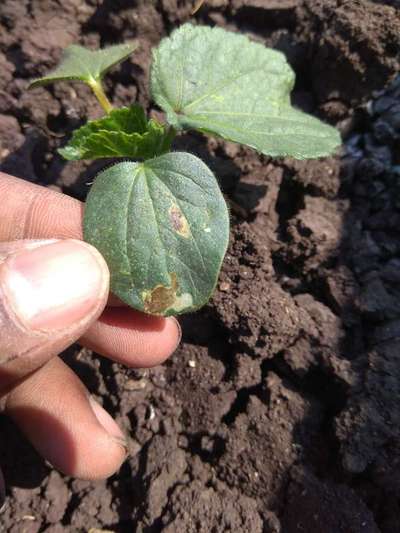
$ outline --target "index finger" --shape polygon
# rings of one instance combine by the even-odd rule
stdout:
[[[0,172],[0,241],[11,241],[23,239],[43,239],[47,238],[66,239],[82,239],[83,203],[55,191],[26,182]],[[111,294],[108,303],[111,307],[85,335],[81,342],[98,352],[104,354],[117,361],[133,366],[154,366],[170,355],[180,341],[180,329],[177,321],[172,318],[151,317],[132,310],[121,311],[118,307],[124,304]]]
[[[12,241],[22,239],[52,238],[67,239],[82,239],[82,228],[83,206],[81,202],[61,193],[19,179],[0,172],[0,208],[1,212],[0,227],[0,241]]]
[[[82,226],[84,207],[83,203],[66,195],[44,187],[37,185],[28,182],[0,172],[0,242],[10,242],[25,239],[83,239]],[[114,306],[125,306],[125,304],[114,295],[110,295],[108,304]]]

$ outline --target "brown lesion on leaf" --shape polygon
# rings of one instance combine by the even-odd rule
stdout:
[[[163,285],[158,285],[151,290],[143,291],[142,295],[145,312],[154,315],[163,315],[168,310],[172,309],[178,312],[192,305],[193,301],[192,296],[186,293],[180,296],[176,295],[179,287],[176,273],[170,273],[171,284],[169,288]]]
[[[150,291],[146,291],[143,293],[144,299],[144,311],[151,314],[161,314],[173,305],[176,299],[176,293],[178,288],[178,284],[176,274],[172,272],[171,276],[171,286],[167,287],[160,285],[157,286]]]
[[[173,230],[181,236],[185,238],[189,238],[191,234],[190,231],[189,225],[186,218],[183,214],[179,207],[173,204],[168,211],[169,217]]]

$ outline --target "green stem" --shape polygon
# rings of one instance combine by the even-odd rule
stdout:
[[[170,148],[172,143],[178,132],[177,131],[171,124],[168,129],[167,136],[168,141],[167,141],[169,145],[169,150]]]
[[[93,79],[89,82],[89,85],[106,114],[109,114],[113,109],[113,107],[111,103],[107,97],[103,89],[101,82],[97,80]]]

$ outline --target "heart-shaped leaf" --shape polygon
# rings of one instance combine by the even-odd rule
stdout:
[[[116,157],[131,157],[137,159],[143,159],[150,158],[168,151],[172,140],[167,128],[153,120],[147,121],[144,110],[137,104],[132,106],[113,110],[106,116],[98,120],[91,121],[74,132],[72,138],[66,146],[58,150],[63,157],[68,160],[93,159]]]
[[[99,82],[103,76],[110,68],[124,60],[134,51],[137,46],[135,43],[126,43],[128,44],[115,45],[99,50],[90,50],[78,45],[72,45],[65,49],[62,59],[59,65],[46,76],[35,80],[28,86],[31,88],[59,81],[81,81],[89,85],[92,85]]]
[[[195,310],[207,302],[215,287],[221,264],[227,248],[229,235],[229,217],[226,205],[215,178],[209,168],[198,158],[188,153],[172,152],[141,163],[131,162],[118,163],[100,173],[97,177],[87,198],[84,221],[84,238],[103,254],[110,268],[112,291],[122,300],[132,307],[150,314],[167,316]]]
[[[151,72],[151,87],[153,98],[167,114],[167,120],[175,127],[196,129],[215,134],[229,140],[248,145],[267,155],[274,156],[291,156],[301,159],[329,155],[341,142],[338,131],[315,118],[292,107],[290,103],[290,93],[294,84],[295,77],[283,54],[252,41],[242,35],[229,32],[217,27],[213,28],[185,24],[165,39],[153,53],[153,62]]]

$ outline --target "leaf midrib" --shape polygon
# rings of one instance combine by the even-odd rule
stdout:
[[[257,66],[247,71],[241,73],[233,78],[227,79],[229,80],[224,80],[223,84],[214,88],[209,92],[203,95],[195,100],[191,102],[183,108],[181,109],[178,108],[178,112],[186,114],[187,110],[193,106],[197,105],[204,100],[213,96],[217,93],[229,86],[232,83],[240,79],[241,78],[251,74],[254,72],[258,72],[262,67]]]
[[[129,218],[128,216],[131,207],[131,203],[133,196],[134,185],[138,175],[141,170],[142,165],[138,165],[137,169],[135,170],[133,175],[132,182],[128,197],[126,213],[125,220],[126,220],[125,237],[125,245],[126,255],[129,267],[129,275],[132,286],[133,284],[133,276],[131,263],[130,258],[128,251],[128,222]]]
[[[153,218],[155,223],[157,234],[158,240],[160,244],[160,247],[163,253],[162,254],[164,262],[164,268],[168,273],[168,266],[164,247],[159,228],[158,220],[154,205],[153,197],[151,193],[148,181],[152,178],[149,178],[146,171],[150,170],[152,172],[151,168],[146,168],[145,164],[141,164],[141,169],[143,173],[148,195],[150,202],[152,210]],[[147,286],[149,285],[148,274],[147,276]]]

